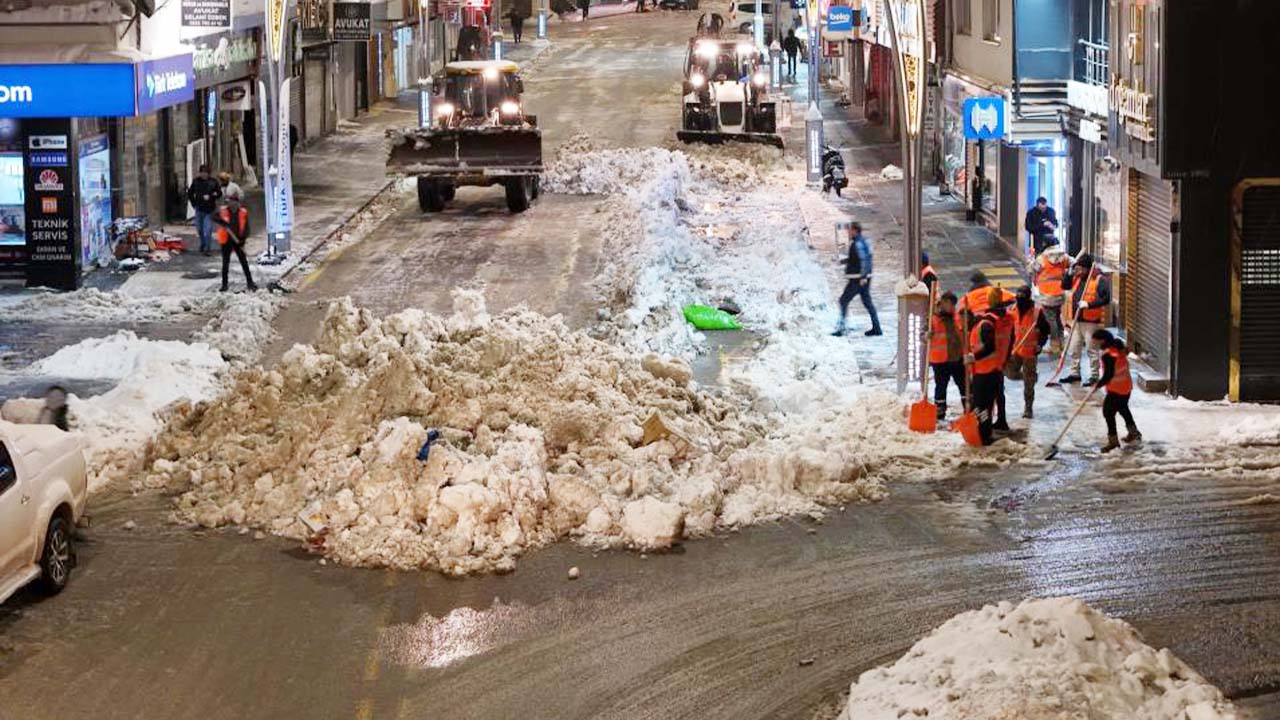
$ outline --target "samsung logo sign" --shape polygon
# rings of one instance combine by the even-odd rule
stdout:
[[[31,86],[16,85],[6,86],[0,84],[0,104],[9,103],[29,103],[33,102],[33,92]]]

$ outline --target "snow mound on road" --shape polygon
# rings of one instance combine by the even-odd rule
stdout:
[[[572,138],[558,150],[556,157],[543,175],[543,188],[549,192],[576,195],[612,195],[626,192],[658,173],[685,166],[682,154],[659,148],[596,149],[588,137],[580,135]]]
[[[1238,715],[1222,693],[1168,650],[1149,647],[1129,624],[1106,616],[1074,598],[1027,600],[1017,606],[1005,602],[955,616],[917,644],[893,665],[864,672],[851,687],[850,698],[840,720],[898,720],[905,717],[927,717],[931,720],[1124,720],[1234,720]]]
[[[106,393],[86,398],[70,395],[68,403],[70,425],[85,435],[91,492],[100,489],[112,480],[127,476],[141,469],[147,444],[162,425],[168,408],[178,402],[197,402],[212,399],[221,387],[223,373],[230,367],[218,351],[207,344],[142,339],[128,330],[102,338],[92,338],[64,348],[30,367],[27,373],[65,378],[119,380],[118,384]]]
[[[521,309],[490,317],[474,295],[461,293],[449,319],[412,309],[380,319],[344,300],[331,306],[316,346],[294,346],[274,370],[248,369],[239,375],[233,389],[214,403],[184,411],[152,447],[152,472],[143,485],[179,489],[178,515],[206,526],[244,524],[300,540],[321,531],[327,554],[353,565],[434,568],[453,573],[511,568],[519,552],[570,535],[599,546],[663,547],[678,539],[794,513],[820,513],[824,504],[880,499],[886,480],[943,474],[948,453],[927,451],[904,465],[886,436],[903,436],[900,402],[888,395],[869,407],[854,407],[816,419],[816,425],[779,426],[772,417],[753,411],[750,394],[719,396],[700,391],[670,366],[570,330],[559,320]],[[674,434],[643,445],[646,421],[656,414]],[[441,432],[425,463],[416,459],[431,427]]]
[[[119,292],[105,292],[92,287],[63,293],[41,292],[25,293],[0,300],[0,312],[7,321],[24,322],[102,323],[106,324],[162,322],[183,314],[205,315],[213,311],[217,298],[207,295],[179,295],[138,297]]]

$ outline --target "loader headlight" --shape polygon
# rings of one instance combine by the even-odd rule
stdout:
[[[697,43],[695,51],[698,56],[705,59],[714,59],[718,54],[718,44],[713,42],[704,40]]]
[[[702,88],[705,84],[705,77],[699,73],[695,73],[690,75],[689,81],[692,87],[696,89]]]
[[[436,113],[438,116],[445,117],[451,116],[455,111],[455,107],[452,103],[446,102],[441,102],[436,107]]]
[[[520,111],[520,107],[518,103],[510,100],[508,100],[501,103],[500,108],[501,114],[510,116],[513,115],[518,115]]]
[[[495,67],[488,67],[483,70],[482,75],[484,79],[492,81],[497,79],[499,75],[499,70]]]
[[[756,72],[752,79],[755,86],[759,88],[763,88],[767,86],[769,78],[767,73],[760,71],[762,72]]]

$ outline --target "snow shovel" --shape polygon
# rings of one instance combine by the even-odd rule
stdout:
[[[1076,418],[1098,390],[1099,386],[1095,385],[1077,406],[1052,444],[1049,451],[1045,456],[1045,460],[1051,460],[1056,457],[1059,451],[1058,443],[1063,439]]]
[[[923,433],[931,433],[935,431],[937,426],[937,407],[928,400],[928,381],[930,366],[926,361],[923,366],[921,386],[923,391],[921,400],[911,405],[908,418],[908,426],[910,430]],[[931,291],[926,329],[926,340],[929,332],[928,328],[933,318],[936,293]]]
[[[1060,354],[1060,358],[1057,366],[1053,374],[1046,383],[1046,387],[1056,387],[1060,385],[1057,380],[1064,367],[1066,358],[1069,352],[1071,341],[1077,328],[1082,309],[1077,306],[1073,314],[1073,319],[1071,325],[1071,334],[1065,341]],[[1089,275],[1084,281],[1086,285],[1096,268],[1091,268]],[[1090,339],[1085,337],[1084,342],[1087,343]]]
[[[973,374],[971,363],[965,363],[966,380],[965,391],[965,412],[956,420],[952,423],[951,428],[960,433],[967,444],[976,447],[983,446],[977,415],[973,408],[972,393]],[[966,308],[965,315],[965,321],[966,330],[963,343],[968,343],[969,334],[972,330],[971,325],[972,315]]]

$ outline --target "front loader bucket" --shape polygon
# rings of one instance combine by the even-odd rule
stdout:
[[[387,166],[389,172],[412,174],[429,174],[435,172],[471,172],[487,174],[535,174],[541,172],[543,163],[540,130],[528,127],[500,127],[495,127],[392,131],[388,133],[390,148]]]
[[[779,148],[783,148],[784,144],[780,135],[771,133],[729,133],[714,131],[678,130],[677,135],[678,139],[686,143],[695,142],[709,144],[722,144],[730,142],[738,142],[770,145]]]

